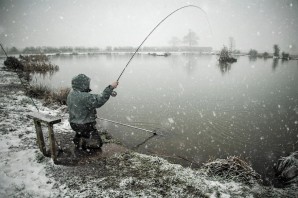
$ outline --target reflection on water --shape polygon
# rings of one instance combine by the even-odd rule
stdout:
[[[197,65],[198,59],[198,57],[192,54],[188,54],[184,56],[186,56],[187,64],[186,62],[186,67],[185,67],[187,72],[189,75],[195,71]]]
[[[273,71],[277,68],[279,60],[280,59],[273,59],[272,66]]]
[[[257,57],[253,56],[248,56],[249,61],[251,62],[255,62],[257,59]]]
[[[230,71],[231,69],[231,64],[226,62],[219,62],[218,65],[220,69],[220,70],[222,73],[223,74],[224,74]]]
[[[274,59],[265,60],[261,59],[251,60],[246,57],[239,57],[238,61],[231,66],[227,65],[218,65],[217,56],[191,55],[173,55],[166,57],[156,57],[144,55],[139,55],[134,58],[121,78],[117,89],[118,95],[97,111],[101,117],[151,130],[159,128],[167,135],[154,137],[149,134],[122,126],[117,126],[110,123],[99,123],[101,127],[107,128],[113,136],[126,145],[139,151],[169,156],[182,156],[190,161],[200,164],[211,158],[225,158],[232,155],[240,156],[248,160],[258,172],[262,174],[264,179],[272,178],[273,165],[280,156],[284,156],[297,149],[298,113],[298,94],[297,90],[298,74],[298,68],[295,61],[288,61],[282,64]],[[53,75],[51,79],[38,79],[55,87],[70,86],[71,78],[81,72],[91,77],[91,88],[94,93],[99,93],[111,82],[116,79],[129,59],[131,55],[120,54],[113,55],[53,57],[51,61],[60,66],[60,71]],[[228,71],[230,75],[221,75]]]

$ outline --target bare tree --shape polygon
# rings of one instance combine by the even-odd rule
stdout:
[[[198,45],[198,42],[199,38],[195,32],[194,32],[190,29],[188,34],[187,35],[183,37],[183,42],[189,44],[190,47],[194,45]]]

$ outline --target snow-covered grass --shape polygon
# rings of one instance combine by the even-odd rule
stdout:
[[[24,197],[28,196],[41,197],[49,197],[51,194],[52,183],[50,179],[46,176],[44,165],[37,163],[35,156],[38,151],[35,149],[27,149],[25,150],[21,150],[17,152],[10,151],[8,152],[1,152],[1,159],[3,159],[0,164],[1,168],[0,177],[0,197]]]
[[[67,166],[55,165],[50,158],[45,158],[37,148],[35,130],[32,120],[26,117],[26,114],[36,110],[29,100],[24,94],[15,74],[10,72],[0,71],[0,78],[0,154],[0,197],[293,197],[297,197],[297,188],[277,189],[270,187],[265,187],[258,184],[248,185],[238,182],[214,177],[210,177],[202,170],[195,170],[171,163],[159,157],[145,155],[132,152],[121,153],[108,157],[94,159],[90,158],[88,162],[83,165],[75,166]],[[55,133],[71,133],[67,118],[65,111],[66,106],[58,106],[50,108],[42,106],[41,101],[35,100],[35,102],[42,113],[49,114],[62,117],[62,122],[54,126]]]
[[[36,158],[37,149],[36,148],[34,130],[32,124],[25,115],[28,112],[32,111],[32,107],[28,102],[27,98],[22,94],[24,94],[18,87],[17,90],[14,86],[10,87],[8,85],[18,85],[17,76],[7,72],[1,71],[1,78],[0,83],[1,87],[0,104],[1,118],[0,127],[1,131],[0,142],[0,159],[1,157],[0,166],[0,197],[50,197],[52,185],[49,178],[45,177],[45,170],[44,165],[37,163]]]

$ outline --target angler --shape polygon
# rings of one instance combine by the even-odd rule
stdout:
[[[207,16],[207,15],[205,11],[199,7],[194,5],[188,5],[179,8],[170,13],[157,24],[145,38],[138,47],[133,54],[127,63],[117,79],[117,80],[110,85],[105,89],[101,95],[92,94],[88,93],[90,92],[89,84],[90,86],[90,80],[86,75],[81,74],[72,79],[72,85],[73,91],[69,95],[67,101],[70,116],[69,119],[70,124],[73,130],[77,132],[73,140],[78,148],[82,147],[84,148],[89,147],[93,147],[92,144],[95,143],[95,148],[99,148],[102,146],[102,142],[95,126],[96,122],[96,108],[98,108],[105,104],[111,95],[114,97],[118,94],[112,90],[117,87],[119,81],[125,70],[140,48],[149,37],[156,29],[160,25],[168,18],[175,13],[183,9],[192,7],[200,10]],[[157,135],[155,131],[143,129],[129,125],[121,124],[122,125],[144,131]],[[117,122],[109,120],[104,120],[113,123],[117,123]],[[207,19],[211,32],[212,33],[211,27],[209,22],[208,18]]]
[[[88,93],[91,91],[90,86],[90,78],[83,74],[79,74],[72,79],[72,90],[69,94],[67,98],[67,104],[69,112],[69,120],[71,128],[76,132],[75,136],[73,140],[76,148],[85,150],[88,149],[99,149],[102,145],[102,141],[98,132],[96,128],[96,108],[99,108],[105,104],[109,99],[114,90],[118,85],[118,81],[114,82],[107,86],[101,94],[94,94]]]

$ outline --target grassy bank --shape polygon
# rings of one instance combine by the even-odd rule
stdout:
[[[71,88],[64,88],[53,90],[49,87],[45,85],[40,84],[31,86],[30,83],[31,79],[31,73],[51,73],[59,71],[59,66],[52,64],[47,56],[43,54],[38,54],[36,55],[20,55],[18,59],[14,57],[9,57],[4,61],[4,65],[9,69],[16,72],[25,87],[26,91],[26,95],[33,98],[42,99],[46,105],[56,103],[60,105],[65,105],[67,96]]]

